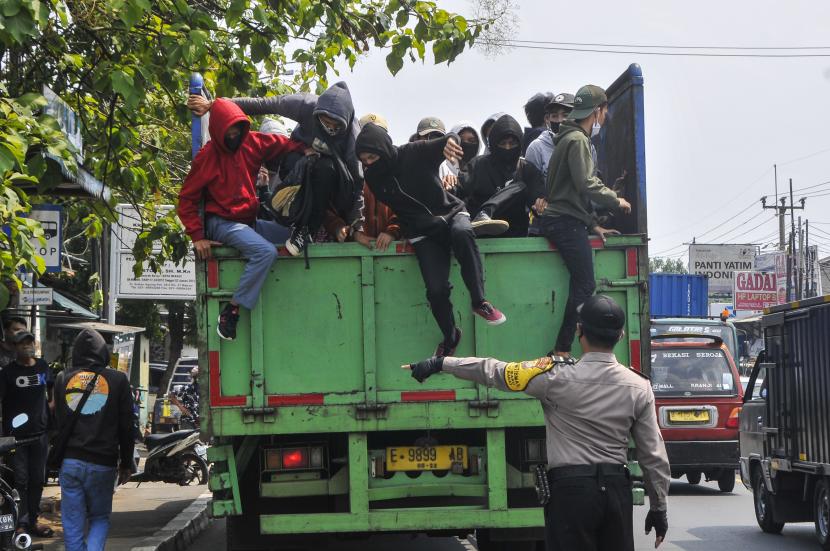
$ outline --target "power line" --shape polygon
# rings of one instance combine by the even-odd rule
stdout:
[[[822,54],[754,54],[732,53],[710,53],[688,52],[666,52],[635,50],[624,51],[593,48],[577,48],[523,44],[512,41],[495,39],[482,41],[482,44],[490,46],[537,50],[560,51],[632,55],[644,55],[678,57],[699,57],[734,58],[829,58],[830,53]]]
[[[571,46],[592,47],[610,47],[660,49],[699,49],[722,50],[830,50],[830,46],[782,46],[778,47],[774,46],[712,46],[694,45],[690,46],[678,45],[663,45],[629,44],[595,43],[569,42],[564,42],[533,40],[524,40],[514,39],[511,41],[520,43],[543,44]]]

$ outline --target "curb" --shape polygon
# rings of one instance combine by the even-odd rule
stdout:
[[[137,546],[132,547],[130,551],[182,551],[188,547],[208,525],[210,521],[208,514],[208,504],[212,497],[209,492],[201,495],[165,526],[151,537],[143,539]]]

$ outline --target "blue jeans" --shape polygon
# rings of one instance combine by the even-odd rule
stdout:
[[[59,476],[61,489],[61,506],[65,551],[100,551],[104,549],[107,535],[110,525],[113,495],[117,474],[116,468],[99,465],[75,459],[65,458],[62,464]],[[89,530],[85,542],[84,535],[87,520],[89,524]]]
[[[254,228],[243,223],[227,220],[217,216],[208,216],[206,222],[207,238],[235,248],[248,260],[233,298],[234,302],[250,310],[254,308],[267,275],[278,254],[274,244],[286,242],[288,235],[288,229],[272,221],[257,220]]]

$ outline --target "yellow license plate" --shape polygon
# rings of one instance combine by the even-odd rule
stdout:
[[[450,470],[454,464],[460,464],[464,468],[468,468],[468,447],[457,445],[447,446],[413,447],[390,447],[386,449],[386,470],[391,471],[413,471]]]
[[[673,422],[694,423],[702,423],[710,421],[710,412],[707,410],[678,410],[669,412],[669,421]]]

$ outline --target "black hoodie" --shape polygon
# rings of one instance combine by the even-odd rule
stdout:
[[[490,132],[490,148],[489,152],[472,160],[459,176],[459,184],[456,191],[459,196],[464,199],[470,212],[475,216],[487,200],[500,189],[510,182],[524,182],[528,190],[529,207],[538,197],[545,197],[546,191],[541,173],[531,164],[515,158],[509,162],[500,158],[501,152],[498,143],[506,137],[512,137],[520,142],[522,135],[522,129],[518,122],[510,115],[503,115],[493,125]],[[517,148],[512,151],[519,152]]]
[[[93,390],[84,406],[68,442],[65,457],[116,468],[120,455],[121,466],[132,466],[134,445],[133,434],[133,403],[129,381],[124,373],[108,368],[110,356],[104,339],[96,330],[84,329],[76,338],[73,345],[71,365],[64,371],[58,374],[55,384],[56,417],[59,430],[63,430],[71,413],[79,401],[89,381],[96,371],[100,373]]]
[[[356,141],[356,154],[366,152],[376,154],[381,158],[365,170],[365,181],[378,200],[385,204],[397,215],[404,234],[407,238],[434,235],[447,227],[446,220],[465,209],[461,200],[445,191],[438,177],[438,169],[444,159],[443,152],[449,137],[460,143],[458,136],[452,133],[433,140],[412,142],[399,147],[394,146],[387,131],[373,123],[368,123],[363,128]]]

